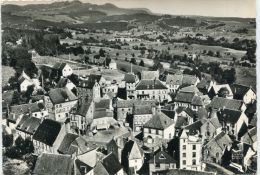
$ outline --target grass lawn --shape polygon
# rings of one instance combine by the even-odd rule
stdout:
[[[2,66],[2,84],[5,85],[7,84],[9,79],[13,76],[15,75],[15,71],[12,67],[6,66]]]
[[[117,64],[117,68],[120,70],[124,68],[126,71],[127,72],[131,72],[131,64],[129,62],[118,60],[116,60]],[[149,70],[147,69],[149,68],[140,66],[136,65],[133,65],[132,63],[132,70],[135,74],[136,73],[140,72],[144,70]]]

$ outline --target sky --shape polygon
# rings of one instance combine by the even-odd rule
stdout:
[[[169,14],[178,15],[193,15],[206,16],[229,17],[241,17],[245,18],[250,17],[256,18],[256,0],[80,0],[83,2],[87,2],[97,4],[101,4],[110,3],[114,4],[119,7],[126,8],[146,8],[150,10],[155,13]],[[55,1],[49,0],[31,0],[31,3],[27,0],[4,0],[5,2],[9,1],[10,2],[18,2],[18,4],[37,3],[49,3]],[[55,0],[58,1],[64,1],[62,0]]]

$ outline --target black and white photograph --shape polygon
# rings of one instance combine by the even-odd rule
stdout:
[[[1,88],[2,107],[1,120],[2,164],[0,174],[7,175],[233,175],[240,174],[253,175],[257,174],[257,57],[257,0],[36,0],[1,0]]]

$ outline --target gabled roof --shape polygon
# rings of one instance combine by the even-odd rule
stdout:
[[[163,110],[162,108],[161,112],[163,113],[171,119],[174,119],[176,115],[175,116],[175,111],[167,110]]]
[[[118,100],[116,105],[118,109],[119,108],[131,108],[135,105],[136,106],[142,106],[151,105],[149,106],[154,107],[156,105],[156,101],[150,100],[145,101],[139,100]]]
[[[216,175],[216,173],[214,172],[198,171],[191,170],[179,169],[170,169],[172,170],[157,171],[157,173],[159,173],[161,175]]]
[[[189,131],[189,135],[193,135],[196,134],[198,134],[196,133],[201,131],[201,126],[204,124],[199,120],[185,127],[185,129]]]
[[[239,100],[229,99],[221,97],[214,97],[209,105],[209,107],[213,108],[214,109],[222,109],[223,107],[227,109],[236,110],[241,110],[242,104],[243,106],[243,101]]]
[[[69,155],[54,154],[42,153],[38,158],[36,162],[35,167],[33,171],[33,174],[42,175],[49,175],[53,174],[58,175],[64,175],[70,173],[73,163],[71,156]]]
[[[69,78],[61,77],[56,86],[56,88],[62,88],[67,87],[65,86],[69,83],[73,83],[68,79]]]
[[[251,89],[254,91],[252,92],[256,92],[249,86],[248,86],[237,84],[234,84],[230,85],[230,87],[235,97],[239,99],[243,99],[244,95]]]
[[[138,84],[136,86],[136,90],[154,90],[167,89],[167,87],[159,80],[140,80]]]
[[[74,113],[77,115],[80,115],[84,117],[87,115],[87,111],[88,112],[90,107],[92,103],[92,100],[79,99],[82,100],[80,105],[78,102],[75,106],[77,108],[75,112],[73,110],[72,113]]]
[[[145,128],[151,128],[163,130],[167,128],[175,122],[163,113],[161,112],[158,113],[157,113],[146,123],[144,125]]]
[[[110,109],[111,101],[110,99],[101,99],[100,101],[96,102],[95,103],[95,109]]]
[[[222,122],[230,123],[234,124],[238,122],[239,119],[242,114],[242,112],[240,111],[228,109],[223,109],[221,110],[217,113],[219,121]]]
[[[158,81],[159,77],[159,71],[142,71],[141,74],[141,79],[144,80],[153,80],[157,79]]]
[[[134,106],[133,111],[133,115],[137,115],[148,114],[152,114],[152,110],[151,106],[145,105],[147,106]]]
[[[33,134],[33,139],[43,143],[47,145],[52,146],[59,134],[62,127],[62,124],[56,121],[49,119],[45,119],[40,125],[37,129],[34,135]]]
[[[195,85],[191,85],[189,86],[184,87],[180,89],[179,88],[179,92],[186,92],[195,93],[199,95],[203,95],[202,94]]]
[[[210,85],[211,81],[211,79],[207,79],[206,78],[202,79],[197,85],[197,88],[200,89],[208,89]]]
[[[29,115],[24,115],[17,126],[16,129],[29,134],[33,135],[35,133],[41,122],[41,119],[33,117],[27,116]]]
[[[249,130],[248,131],[243,137],[242,135],[241,142],[251,145],[256,141],[257,141],[257,128],[255,127]]]
[[[54,88],[56,89],[51,89],[49,93],[49,96],[53,104],[57,104],[64,103],[64,102],[77,100],[77,97],[67,88]]]
[[[223,151],[225,150],[226,146],[230,145],[230,143],[231,145],[233,141],[231,139],[227,134],[222,131],[223,132],[221,132],[209,141],[205,146],[209,148],[210,147],[211,149],[209,150],[213,151],[213,152],[217,150],[217,148],[219,148]]]
[[[203,106],[203,102],[200,96],[198,96],[194,93],[186,92],[178,92],[176,95],[175,99],[173,100],[176,102],[190,103],[190,104],[199,106]]]
[[[95,149],[98,147],[95,143],[88,142],[84,137],[80,136],[76,138],[71,144],[70,148],[68,149],[68,153],[71,154],[75,152],[76,150],[79,155],[80,155]]]
[[[68,63],[57,63],[53,66],[53,70],[54,69],[62,71],[67,64]]]
[[[135,141],[131,140],[130,140],[125,144],[124,148],[129,156],[128,155],[128,159],[132,160],[133,159],[143,159],[144,154],[143,151]]]
[[[105,175],[110,175],[104,166],[101,162],[97,162],[96,166],[94,168],[94,174]]]
[[[126,73],[128,74],[125,74],[123,81],[125,81],[127,83],[135,83],[135,75],[130,73]]]
[[[198,80],[196,76],[184,74],[176,74],[174,75],[168,74],[166,78],[166,82],[167,84],[178,85],[187,85],[187,86],[196,84],[197,80]]]
[[[79,175],[84,175],[86,174],[93,169],[92,167],[83,162],[78,159],[76,159],[75,162],[76,174]]]
[[[69,148],[72,143],[78,136],[77,134],[69,133],[67,133],[63,139],[63,140],[60,145],[58,149],[59,152],[64,154],[65,152],[66,154]]]
[[[149,161],[150,165],[152,163],[161,163],[159,164],[163,163],[168,164],[173,163],[177,163],[177,162],[174,158],[164,151],[160,151],[158,152],[153,156],[155,157],[151,157],[151,159]]]
[[[94,112],[93,119],[97,119],[107,117],[113,118],[113,112],[109,111],[106,111],[106,109],[96,109]]]
[[[188,125],[188,119],[186,117],[178,116],[176,121],[175,128],[179,129],[184,126]]]
[[[122,168],[122,167],[119,161],[114,154],[111,153],[108,155],[104,158],[103,157],[102,163],[107,172],[111,175],[113,174],[113,175],[119,172]]]

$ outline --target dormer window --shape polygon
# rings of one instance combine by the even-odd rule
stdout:
[[[162,153],[159,158],[159,159],[163,160],[161,159],[166,159],[166,158]]]

